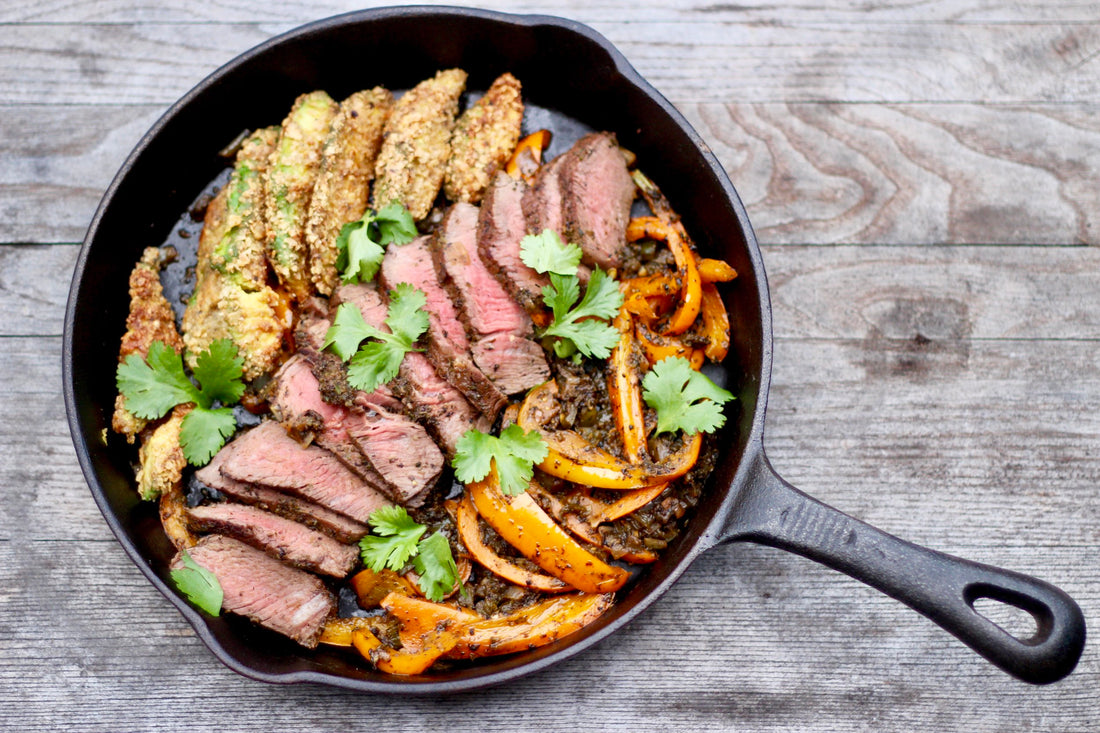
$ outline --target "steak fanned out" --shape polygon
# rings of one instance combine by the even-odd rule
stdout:
[[[257,507],[325,533],[344,543],[355,542],[370,532],[367,526],[344,515],[294,495],[233,480],[220,473],[220,452],[212,461],[195,473],[195,479],[236,501]]]
[[[332,453],[363,479],[399,503],[410,506],[419,506],[442,470],[443,456],[423,427],[408,417],[365,402],[349,408],[327,403],[322,399],[319,385],[306,360],[294,356],[277,374],[272,406],[273,411],[283,423],[300,432],[312,432],[317,443]]]
[[[346,577],[358,559],[357,546],[341,543],[331,537],[280,516],[249,505],[232,503],[216,503],[191,508],[188,512],[188,522],[191,529],[197,532],[222,534],[233,537],[264,551],[272,557],[299,568],[338,578]]]
[[[517,302],[530,314],[539,314],[543,311],[542,288],[549,284],[549,279],[523,263],[520,254],[521,239],[528,233],[528,225],[524,217],[523,201],[527,185],[503,173],[498,173],[489,189],[481,206],[478,223],[477,244],[482,261]]]
[[[435,368],[421,352],[408,352],[402,362],[398,376],[390,385],[406,406],[410,416],[428,426],[448,455],[453,455],[456,442],[468,429],[489,430],[491,422],[471,405],[460,392],[438,374]],[[380,294],[369,284],[339,287],[334,296],[334,302],[348,302],[356,304],[367,323],[381,330],[388,331],[384,323],[386,309]]]
[[[263,552],[231,538],[219,535],[207,535],[187,551],[195,563],[209,571],[217,578],[224,594],[222,606],[224,610],[242,615],[309,648],[316,647],[325,621],[336,612],[335,599],[318,578],[308,573],[288,567]],[[182,557],[177,555],[170,564],[174,570],[183,567]]]
[[[221,457],[220,472],[226,477],[247,483],[294,493],[361,522],[366,522],[373,511],[391,503],[388,499],[350,470],[331,453],[316,446],[304,447],[290,437],[278,422],[266,421],[242,434],[221,450],[227,454]]]
[[[522,207],[528,233],[539,234],[547,228],[561,235],[563,231],[562,208],[562,196],[559,178],[559,172],[565,157],[560,156],[540,167],[532,186],[525,191],[522,198]]]
[[[506,398],[477,367],[471,358],[469,342],[452,298],[441,285],[433,263],[428,237],[421,237],[405,245],[389,247],[382,263],[380,271],[381,281],[386,290],[391,290],[401,283],[408,283],[424,292],[427,298],[425,309],[429,315],[428,340],[428,357],[443,377],[461,392],[477,408],[493,421],[506,402]]]
[[[432,252],[437,270],[446,289],[452,296],[466,325],[471,342],[471,354],[476,365],[504,394],[516,394],[549,379],[549,369],[541,347],[525,338],[533,332],[532,320],[496,279],[481,260],[477,244],[478,209],[472,205],[459,203],[450,209],[432,243]]]
[[[615,137],[609,133],[594,133],[582,137],[561,158],[558,181],[561,190],[563,238],[580,246],[584,253],[584,262],[607,269],[621,264],[621,251],[625,243],[625,233],[635,192],[635,187],[628,170],[626,160],[618,147]]]

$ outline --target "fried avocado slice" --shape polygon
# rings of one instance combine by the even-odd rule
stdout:
[[[522,99],[520,82],[508,72],[494,81],[483,97],[465,111],[457,120],[451,139],[451,154],[446,167],[444,181],[444,193],[451,202],[479,203],[495,172],[503,168],[519,140],[524,107]]]
[[[266,225],[264,214],[265,185],[264,180],[269,158],[275,147],[279,132],[278,127],[270,127],[255,132],[246,139],[237,154],[235,167],[227,186],[225,221],[220,224],[224,230],[210,252],[199,252],[200,260],[247,291],[254,292],[266,286],[267,264],[265,251]]]
[[[398,100],[386,125],[382,145],[375,168],[376,178],[373,195],[374,208],[378,209],[393,202],[401,203],[409,210],[415,220],[422,220],[429,212],[441,186],[447,161],[450,155],[450,140],[460,97],[465,88],[467,73],[459,69],[439,71],[433,78],[421,82]]]
[[[338,253],[336,243],[343,224],[362,218],[367,205],[370,182],[373,178],[375,162],[381,145],[383,129],[393,107],[393,95],[383,87],[354,93],[342,102],[323,147],[320,168],[310,202],[305,228],[305,239],[309,255],[310,277],[318,292],[329,297],[339,281],[335,263]]]
[[[304,234],[304,228],[310,200],[321,161],[322,148],[339,107],[324,91],[315,91],[298,97],[282,125],[278,140],[269,160],[265,212],[267,227],[267,257],[281,284],[297,300],[304,301],[310,294],[308,255]]]

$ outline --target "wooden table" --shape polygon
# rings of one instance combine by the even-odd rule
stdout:
[[[893,533],[947,552],[1041,576],[1073,594],[1095,629],[1100,619],[1100,79],[1100,4],[1079,2],[766,0],[748,4],[644,0],[548,3],[489,0],[490,9],[567,14],[603,32],[701,131],[741,192],[763,246],[775,310],[775,363],[766,444],[779,472],[813,495]],[[708,554],[642,618],[593,650],[539,675],[491,691],[444,699],[383,699],[316,687],[274,687],[246,680],[223,668],[124,555],[90,499],[66,426],[60,383],[62,313],[79,244],[102,191],[139,137],[176,98],[233,55],[293,25],[357,7],[351,0],[162,0],[4,0],[0,12],[0,492],[0,728],[6,730],[421,730],[1100,731],[1100,654],[1092,643],[1072,677],[1051,687],[1032,688],[999,672],[931,623],[866,587],[794,556],[753,545],[724,546]],[[1015,629],[1018,619],[992,609],[989,614]]]

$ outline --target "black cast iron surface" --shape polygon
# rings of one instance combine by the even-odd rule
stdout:
[[[531,673],[586,649],[630,621],[668,589],[698,554],[726,540],[754,541],[799,553],[868,583],[931,618],[1002,669],[1030,683],[1053,682],[1073,670],[1085,641],[1084,621],[1078,606],[1061,591],[1036,579],[951,557],[897,539],[801,494],[774,473],[764,455],[762,437],[771,358],[771,311],[760,252],[740,199],[720,166],[682,116],[602,37],[579,23],[541,16],[518,16],[456,8],[407,7],[362,11],[304,26],[247,52],[210,76],[171,108],[144,137],[108,189],[90,227],[75,272],[66,314],[63,363],[67,409],[77,454],[96,501],[122,546],[150,581],[180,610],[219,659],[241,674],[272,683],[317,682],[372,692],[437,694],[484,687]],[[451,65],[468,70],[472,89],[484,89],[500,72],[510,71],[523,81],[525,100],[593,128],[614,131],[668,194],[703,253],[728,260],[741,276],[722,293],[732,318],[730,357],[712,376],[738,396],[721,437],[721,458],[702,501],[686,530],[598,622],[555,644],[470,667],[400,679],[356,666],[336,651],[309,652],[239,618],[207,618],[191,607],[165,582],[172,549],[161,531],[156,513],[138,500],[132,486],[131,452],[105,437],[114,398],[114,358],[128,308],[126,279],[143,246],[163,241],[194,195],[225,166],[215,153],[244,128],[280,119],[297,94],[323,87],[336,98],[377,83],[400,89]],[[1033,614],[1038,630],[1032,638],[1018,640],[973,610],[978,598],[992,598]],[[370,69],[385,69],[383,78],[364,78]]]

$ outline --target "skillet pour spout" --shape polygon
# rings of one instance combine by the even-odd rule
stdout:
[[[1062,590],[1033,577],[952,556],[908,542],[858,520],[803,493],[779,477],[761,449],[748,481],[733,507],[719,541],[749,541],[793,552],[842,572],[877,589],[925,615],[1001,669],[1026,682],[1040,684],[1054,683],[1072,672],[1081,656],[1086,635],[1083,613],[1075,601]],[[1022,610],[1032,615],[1036,629],[1029,638],[1018,638],[976,611],[975,602],[987,598]]]
[[[860,579],[928,616],[1004,670],[1031,683],[1053,682],[1073,670],[1086,638],[1081,610],[1066,594],[1040,581],[923,549],[875,529],[809,498],[778,477],[765,459],[762,440],[772,352],[771,308],[761,253],[740,198],[710,148],[676,108],[637,73],[617,49],[591,28],[566,19],[457,8],[408,6],[358,11],[302,26],[251,49],[213,73],[170,108],[138,144],[106,192],[86,235],[76,266],[65,317],[63,376],[68,417],[80,465],[106,522],[142,573],[194,627],[198,636],[221,662],[245,676],[271,683],[317,683],[371,693],[437,695],[483,688],[531,674],[586,650],[629,623],[667,591],[701,553],[724,541],[751,541],[793,551]],[[198,192],[226,168],[217,152],[246,128],[281,118],[297,95],[319,88],[341,97],[375,83],[402,90],[443,68],[465,68],[471,89],[483,89],[504,70],[523,80],[525,98],[541,115],[532,124],[547,127],[563,142],[586,130],[609,130],[643,162],[645,173],[663,187],[704,256],[723,258],[739,272],[738,279],[720,291],[731,319],[730,357],[712,369],[717,382],[738,395],[719,440],[719,460],[693,516],[657,562],[620,593],[615,605],[592,624],[545,647],[412,677],[396,677],[368,669],[331,650],[307,650],[234,618],[204,616],[169,584],[168,566],[174,552],[153,511],[134,494],[131,448],[106,436],[115,397],[114,359],[126,319],[129,270],[144,247],[164,241]],[[1030,639],[1016,639],[973,610],[976,599],[989,598],[1019,607],[1035,616],[1039,631]]]

